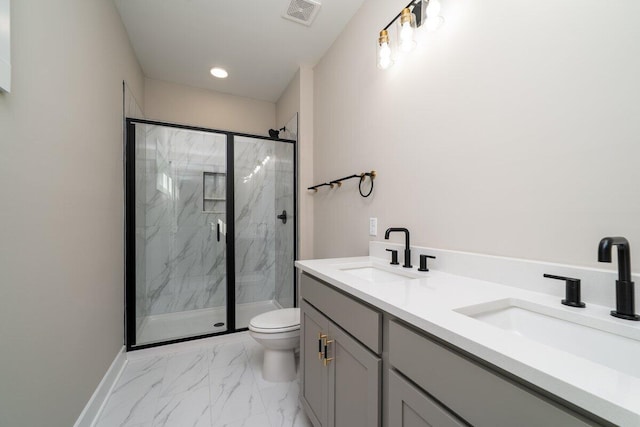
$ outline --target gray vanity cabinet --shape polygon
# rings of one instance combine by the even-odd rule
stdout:
[[[430,427],[434,426],[443,427],[462,427],[467,425],[459,420],[453,415],[423,392],[394,371],[389,370],[387,397],[388,395],[389,426],[398,427]]]
[[[382,359],[355,337],[364,333],[364,337],[373,336],[368,329],[375,328],[378,335],[381,318],[380,313],[369,313],[371,309],[323,284],[303,274],[301,282],[301,364],[301,402],[314,427],[375,427],[380,426],[381,377]],[[374,323],[362,322],[359,313],[365,317],[373,315]],[[344,323],[352,325],[356,333],[343,328]],[[332,316],[330,319],[327,312],[331,312]],[[378,343],[377,335],[375,341],[374,345]]]

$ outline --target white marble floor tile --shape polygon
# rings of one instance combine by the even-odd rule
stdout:
[[[167,397],[160,398],[156,410],[152,427],[211,427],[211,417],[210,396],[208,387],[194,389]]]
[[[177,345],[171,353],[153,354],[132,357],[127,364],[95,427],[310,427],[311,423],[304,414],[299,404],[299,388],[297,380],[290,383],[272,383],[262,379],[262,347],[249,336],[237,335],[238,339],[223,343],[212,343],[203,339],[201,348],[193,343],[184,343],[184,351]]]
[[[261,414],[266,412],[258,389],[256,385],[235,385],[231,387],[227,387],[223,384],[216,386],[212,386],[210,390],[211,394],[212,410],[212,418],[213,422],[222,424],[246,418],[250,416]]]
[[[233,343],[228,343],[216,345],[209,352],[211,363],[210,367],[214,369],[228,368],[235,364],[241,363],[245,363],[247,359],[244,343],[242,342],[231,342]]]
[[[237,363],[227,368],[215,368],[211,367],[209,373],[209,383],[211,387],[223,386],[222,387],[228,389],[240,386],[252,386],[256,384],[255,376],[247,360],[246,360],[241,363]]]
[[[166,359],[155,357],[147,360],[140,360],[127,364],[118,382],[109,397],[106,405],[97,423],[97,427],[130,427],[152,421],[166,367]]]
[[[208,352],[203,350],[179,353],[167,358],[167,366],[161,389],[161,396],[165,397],[208,386],[209,360]]]
[[[271,425],[267,414],[259,414],[257,415],[227,423],[217,424],[214,422],[212,427],[270,427]]]
[[[304,413],[299,401],[299,385],[297,380],[289,383],[284,383],[267,388],[261,389],[264,404],[272,427],[311,427],[311,423]]]

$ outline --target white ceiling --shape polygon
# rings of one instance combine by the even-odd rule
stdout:
[[[320,0],[322,5],[312,25],[309,27],[281,18],[291,0],[255,0],[251,2],[235,0],[114,0],[117,6],[144,74],[149,78],[173,82],[266,101],[276,102],[300,66],[313,66],[319,60],[365,0]],[[208,71],[215,66],[223,67],[230,73],[227,79],[215,79]]]

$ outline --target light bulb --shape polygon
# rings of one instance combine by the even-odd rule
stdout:
[[[444,18],[441,16],[437,16],[433,18],[428,18],[425,24],[425,27],[428,32],[433,32],[437,30],[441,27],[444,22]]]
[[[439,16],[441,9],[441,5],[439,1],[440,0],[429,0],[429,1],[426,8],[426,13],[427,21],[431,21],[432,23],[438,21],[439,21]]]
[[[388,43],[385,43],[380,46],[378,64],[380,69],[386,69],[391,66],[393,62],[391,58],[391,50]]]
[[[393,65],[392,52],[389,42],[389,39],[387,30],[382,30],[378,39],[377,48],[377,67],[380,69],[385,70]]]
[[[400,39],[400,50],[404,52],[408,52],[412,50],[417,45],[413,38],[414,32],[409,21],[404,23],[405,24],[401,24],[399,39]]]
[[[404,8],[401,13],[398,23],[399,47],[402,52],[408,52],[414,49],[416,45],[414,38],[415,19],[415,15],[412,14],[409,8]]]

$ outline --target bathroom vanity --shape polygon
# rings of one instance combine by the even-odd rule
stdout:
[[[640,379],[625,366],[604,366],[489,324],[481,317],[488,313],[510,313],[510,309],[535,310],[526,304],[566,311],[576,317],[575,309],[554,307],[560,302],[553,296],[433,270],[425,273],[388,265],[383,258],[360,257],[325,260],[297,261],[296,266],[302,271],[300,284],[301,328],[301,403],[315,426],[386,426],[551,426],[640,425]],[[605,308],[591,307],[585,316],[589,324],[592,314],[608,313]],[[631,338],[640,334],[637,324],[623,325]],[[617,328],[619,320],[604,318],[604,322]]]

